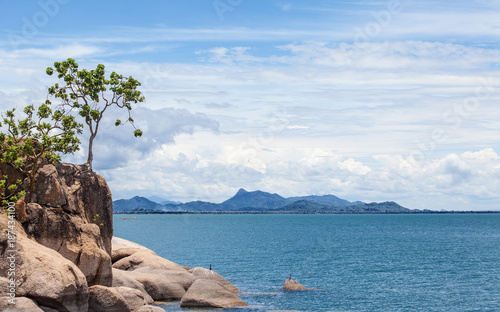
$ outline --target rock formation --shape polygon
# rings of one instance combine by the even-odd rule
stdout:
[[[290,278],[286,280],[283,287],[284,290],[289,290],[293,291],[300,290],[306,290],[308,289],[295,280],[294,280]]]
[[[180,300],[182,307],[214,307],[227,308],[247,305],[235,294],[241,292],[236,287],[215,271],[199,267],[192,269],[186,268],[160,257],[150,250],[137,244],[114,237],[112,252],[113,258],[118,259],[113,265],[113,287],[122,286],[131,287],[140,290],[144,289],[154,300]],[[122,258],[118,257],[126,254],[129,255]],[[116,249],[114,243],[117,242]]]
[[[241,291],[223,277],[217,273],[215,271],[199,267],[192,269],[188,271],[197,279],[202,279],[211,280],[217,282],[230,291],[235,294],[240,293]]]
[[[15,291],[16,301],[22,297],[27,297],[39,304],[62,311],[81,312],[86,312],[88,308],[88,286],[84,275],[76,265],[55,251],[39,244],[28,237],[19,223],[16,221],[15,230],[16,236],[15,243],[17,252],[15,254]],[[0,213],[0,246],[2,246],[0,254],[0,297],[7,297],[6,291],[9,284],[8,274],[11,262],[9,257],[8,238],[9,220],[6,214]],[[25,298],[19,301],[24,302]]]
[[[87,167],[70,164],[46,164],[38,170],[35,176],[35,190],[27,195],[26,220],[23,224],[28,234],[41,244],[53,249],[77,265],[86,276],[89,286],[96,285],[110,286],[112,281],[111,268],[111,240],[113,232],[112,215],[112,200],[111,193],[104,179],[95,172],[85,171]]]
[[[104,179],[84,166],[69,164],[49,164],[43,160],[35,176],[34,189],[15,204],[15,222],[4,213],[0,213],[0,311],[88,312],[99,311],[152,312],[164,310],[150,305],[155,300],[179,300],[184,306],[209,307],[231,307],[247,305],[235,295],[239,290],[216,272],[201,268],[189,269],[159,256],[153,251],[145,247],[123,239],[113,238],[112,207],[111,193]],[[15,245],[17,250],[15,261],[15,305],[9,303],[9,269],[12,265],[8,257],[9,245],[13,234],[9,232],[9,225],[15,228]],[[24,178],[8,165],[0,164],[0,174],[7,172],[18,178]]]
[[[230,308],[246,306],[248,305],[232,292],[227,289],[219,283],[213,280],[199,279],[194,282],[183,297],[180,303],[181,308],[194,307],[203,307],[226,308]]]

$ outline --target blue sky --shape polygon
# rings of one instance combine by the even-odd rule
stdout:
[[[240,187],[278,193],[284,196],[333,194],[350,200],[377,201],[393,200],[409,208],[473,210],[500,208],[500,94],[500,0],[455,1],[287,1],[283,0],[147,1],[100,1],[43,0],[35,1],[0,2],[0,108],[21,107],[46,100],[48,86],[56,82],[45,74],[45,68],[71,56],[84,68],[92,68],[103,62],[108,70],[134,76],[141,82],[147,102],[133,109],[135,124],[145,132],[142,139],[134,139],[128,127],[113,128],[112,115],[101,131],[94,153],[96,170],[107,179],[115,199],[155,195],[178,201],[200,200],[221,201],[233,195]],[[63,159],[79,163],[85,162],[86,148],[84,143],[81,152]]]

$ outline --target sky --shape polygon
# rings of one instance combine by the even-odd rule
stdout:
[[[119,110],[107,111],[94,146],[94,170],[106,178],[115,199],[156,196],[182,202],[197,200],[220,202],[232,196],[241,188],[291,196],[332,194],[353,201],[377,202],[394,201],[411,209],[479,210],[500,209],[500,0],[419,1],[403,0],[366,1],[286,0],[82,1],[66,0],[12,1],[0,0],[0,111],[43,103],[47,98],[47,87],[57,82],[57,78],[45,75],[45,69],[57,61],[74,58],[82,68],[91,69],[103,63],[108,73],[115,72],[138,79],[147,101],[133,106],[132,114],[136,126],[145,132],[142,138],[134,138],[132,126],[114,127],[114,120],[125,113]],[[86,161],[88,133],[84,132],[81,150],[73,155],[63,155],[63,161],[81,163]]]

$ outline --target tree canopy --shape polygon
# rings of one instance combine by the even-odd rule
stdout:
[[[135,128],[134,121],[131,116],[132,103],[136,104],[145,100],[144,96],[137,88],[142,84],[132,77],[128,77],[112,72],[107,78],[104,64],[100,64],[93,70],[79,69],[79,66],[74,59],[69,58],[65,61],[61,62],[55,62],[53,67],[47,68],[46,72],[49,76],[57,72],[57,77],[62,80],[61,84],[57,83],[48,88],[49,95],[61,100],[59,106],[62,110],[66,114],[74,110],[83,118],[90,132],[87,163],[92,171],[93,151],[93,143],[96,136],[105,111],[112,106],[127,109],[128,115],[127,121],[123,122],[118,118],[114,124],[118,126],[123,124],[130,123],[135,129],[133,133],[136,137],[142,136],[142,130]]]
[[[4,114],[0,124],[0,128],[6,128],[6,132],[0,132],[0,162],[11,166],[29,178],[29,190],[33,190],[34,184],[34,178],[39,165],[39,161],[43,157],[50,162],[56,163],[61,159],[59,153],[72,153],[79,150],[80,141],[77,135],[82,133],[82,124],[76,122],[75,117],[64,113],[60,110],[54,110],[50,107],[51,102],[47,101],[35,109],[34,105],[27,105],[23,111],[25,118],[16,120],[15,109],[9,110]],[[0,197],[3,205],[7,205],[9,201],[14,201],[24,195],[25,191],[22,187],[23,181],[19,179],[13,180],[10,176],[5,175],[0,178]]]

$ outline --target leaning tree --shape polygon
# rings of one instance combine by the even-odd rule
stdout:
[[[123,124],[121,120],[117,119],[115,123],[116,126],[129,123],[134,127],[134,136],[137,137],[142,136],[142,131],[134,126],[134,121],[131,116],[132,103],[143,102],[145,99],[141,92],[137,90],[141,83],[132,77],[125,77],[113,72],[106,78],[105,65],[99,64],[95,70],[80,69],[74,59],[68,58],[66,61],[54,63],[54,67],[47,68],[46,73],[52,76],[56,71],[58,78],[62,80],[61,84],[57,83],[48,89],[49,95],[53,96],[61,100],[59,107],[67,114],[75,109],[83,118],[90,132],[87,164],[92,171],[93,151],[93,143],[98,131],[104,113],[109,107],[114,106],[121,108],[126,108],[128,112],[128,118]]]

